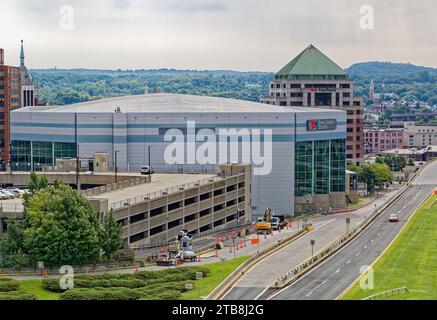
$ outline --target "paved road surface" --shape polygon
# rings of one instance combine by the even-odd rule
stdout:
[[[314,249],[315,253],[336,239],[346,231],[346,218],[351,218],[351,227],[359,223],[374,212],[375,208],[379,208],[398,191],[393,191],[365,207],[353,212],[321,217],[311,221],[317,228],[256,265],[243,276],[237,284],[225,295],[224,300],[248,300],[255,299],[280,276],[299,264],[311,255],[310,239],[316,240],[316,244]]]
[[[275,295],[272,299],[285,300],[301,300],[305,299],[318,300],[328,300],[335,299],[355,281],[359,277],[361,266],[370,265],[385,249],[400,230],[414,211],[431,193],[437,183],[437,161],[425,169],[423,173],[418,177],[410,190],[391,206],[373,223],[361,234],[343,249],[292,285],[284,289]],[[397,223],[388,223],[388,216],[393,213],[398,214],[400,221]]]

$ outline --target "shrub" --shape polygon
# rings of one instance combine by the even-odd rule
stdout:
[[[181,291],[174,290],[170,290],[170,291],[161,292],[157,293],[149,293],[142,296],[140,300],[177,300],[180,298],[181,292]]]
[[[0,301],[3,300],[37,300],[37,298],[34,294],[21,292],[22,291],[12,291],[10,292],[0,292]]]
[[[0,278],[0,292],[8,292],[15,291],[19,289],[20,285],[19,281],[13,279],[7,278]]]
[[[146,285],[145,281],[138,279],[120,279],[116,278],[110,279],[100,279],[89,276],[87,277],[80,277],[74,279],[74,288],[121,288],[119,287],[128,288],[140,288]],[[43,279],[43,285],[44,289],[55,292],[64,292],[65,290],[61,289],[59,285],[59,279]]]
[[[94,288],[92,289],[75,289],[69,290],[61,294],[60,297],[61,300],[137,300],[143,296],[142,292],[134,289],[124,288]]]
[[[42,282],[43,289],[54,292],[61,292],[66,291],[60,288],[59,279],[55,278],[52,278],[48,279],[43,279]]]

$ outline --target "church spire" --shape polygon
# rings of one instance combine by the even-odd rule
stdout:
[[[23,68],[25,65],[25,57],[24,53],[23,40],[21,40],[21,45],[20,60],[20,64]]]

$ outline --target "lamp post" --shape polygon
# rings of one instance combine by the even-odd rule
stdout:
[[[148,173],[149,177],[149,182],[151,182],[151,170],[152,172],[151,163],[151,150],[152,146],[149,145],[148,148],[148,163],[149,169]]]
[[[115,165],[114,169],[114,173],[115,183],[117,183],[117,177],[118,169],[118,165],[117,163],[119,150],[116,150],[115,153],[114,165]]]

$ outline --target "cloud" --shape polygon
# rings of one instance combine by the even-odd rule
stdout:
[[[433,0],[412,1],[408,0],[366,0],[365,4],[369,4],[375,7],[375,31],[362,31],[359,26],[361,0],[304,0],[97,0],[42,0],[34,1],[0,0],[0,29],[10,31],[2,34],[0,46],[5,47],[8,57],[18,57],[19,39],[25,39],[28,62],[32,67],[85,67],[118,68],[150,68],[161,67],[276,71],[310,43],[315,44],[342,66],[346,67],[355,62],[366,60],[389,60],[436,66],[437,29],[436,10]],[[59,8],[63,5],[71,5],[74,10],[74,31],[66,31],[59,28]]]

